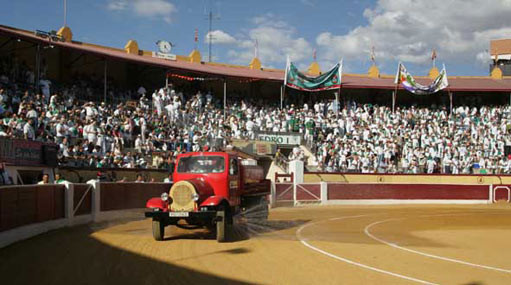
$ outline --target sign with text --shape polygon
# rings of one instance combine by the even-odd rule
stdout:
[[[169,54],[158,52],[153,52],[153,57],[160,58],[168,60],[176,61],[177,60],[177,56],[174,54]]]
[[[2,138],[0,141],[0,162],[9,163],[16,165],[35,166],[45,165],[52,166],[57,166],[57,150],[56,145],[42,143],[42,142],[17,139]]]
[[[302,137],[301,134],[297,133],[271,133],[266,132],[262,133],[258,133],[257,135],[257,139],[261,141],[273,142],[277,144],[278,145],[300,145],[302,141]]]
[[[243,140],[233,139],[232,142],[233,146],[234,146],[242,151],[252,155],[271,155],[275,154],[277,148],[277,144],[272,142],[263,141],[257,140]]]

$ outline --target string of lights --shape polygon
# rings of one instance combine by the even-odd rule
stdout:
[[[168,73],[167,76],[167,77],[171,77],[189,81],[210,81],[223,80],[223,78],[218,78],[198,77],[194,77],[177,74],[172,73]],[[261,79],[233,79],[241,83],[248,83],[258,81]]]
[[[184,80],[191,81],[210,81],[221,80],[221,78],[213,78],[197,77],[193,77],[176,74],[167,74],[168,77],[172,77],[177,78]]]

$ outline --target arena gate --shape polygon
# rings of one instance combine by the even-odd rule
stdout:
[[[275,173],[275,177],[274,181],[275,181],[273,189],[273,193],[272,197],[275,197],[271,200],[275,203],[280,202],[293,202],[295,199],[294,191],[293,174],[283,174]]]
[[[511,198],[511,185],[494,185],[492,191],[493,189],[493,202],[495,202],[503,200],[507,202],[510,202]]]

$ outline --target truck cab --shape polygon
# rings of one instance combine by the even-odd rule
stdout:
[[[203,226],[212,229],[216,228],[218,241],[225,241],[226,228],[233,224],[233,216],[246,210],[250,207],[259,206],[266,209],[261,216],[267,218],[267,197],[270,193],[270,182],[263,177],[263,171],[261,167],[253,165],[243,165],[241,158],[232,153],[222,152],[192,152],[178,155],[173,177],[174,183],[168,192],[162,193],[161,197],[152,198],[147,202],[146,207],[151,210],[145,216],[153,218],[153,235],[156,240],[163,240],[165,227],[170,225],[183,226],[179,222],[183,219],[188,225]]]

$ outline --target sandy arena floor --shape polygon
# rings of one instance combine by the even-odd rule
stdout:
[[[511,284],[511,206],[507,204],[472,206],[354,206],[283,208],[272,209],[269,222],[262,224],[250,224],[238,228],[235,242],[218,244],[212,235],[204,230],[189,231],[178,229],[167,231],[167,241],[157,242],[152,239],[150,219],[110,224],[96,224],[58,230],[0,249],[0,274],[3,284],[251,284],[483,284]]]

